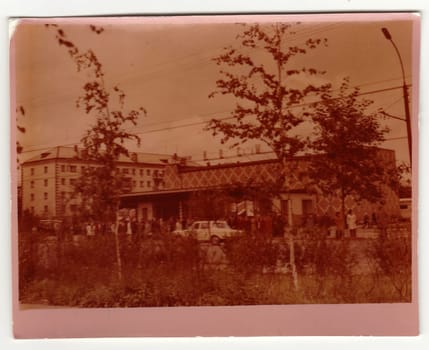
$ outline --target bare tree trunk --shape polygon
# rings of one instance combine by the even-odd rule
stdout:
[[[299,290],[298,275],[295,262],[295,257],[294,240],[291,234],[289,237],[290,257],[290,264],[292,271],[292,276],[295,289],[297,291]]]
[[[119,283],[123,282],[122,281],[122,262],[120,249],[119,232],[118,234],[119,221],[118,210],[119,206],[117,204],[116,208],[116,212],[115,214],[116,216],[114,233],[115,237],[116,262],[117,264],[117,275]]]

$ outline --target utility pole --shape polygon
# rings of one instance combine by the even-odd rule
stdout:
[[[408,90],[405,78],[405,73],[402,58],[398,49],[396,45],[393,40],[391,35],[387,28],[383,27],[381,30],[385,38],[390,41],[394,48],[398,56],[401,68],[403,81],[403,94],[405,114],[406,118],[405,119],[407,127],[407,135],[409,152],[410,166],[412,166],[412,139],[411,120],[409,106],[409,101]]]

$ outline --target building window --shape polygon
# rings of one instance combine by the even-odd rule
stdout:
[[[35,173],[34,168],[31,168],[30,171],[31,175],[34,175]]]
[[[129,169],[127,168],[123,168],[122,171],[123,174],[129,174]]]
[[[34,181],[31,181],[30,184],[30,188],[34,188]]]
[[[70,185],[75,185],[76,181],[76,179],[70,179]]]
[[[61,165],[61,172],[65,172],[65,165]]]
[[[32,214],[34,214],[34,206],[30,206],[32,207],[30,209]]]
[[[47,200],[48,198],[48,194],[46,191],[44,194],[44,199]]]
[[[61,192],[61,199],[63,199],[63,201],[66,197],[66,192]]]
[[[44,166],[44,172],[45,174],[48,173],[48,167],[46,166]]]
[[[158,176],[158,170],[154,170],[154,175],[155,177]]]
[[[138,186],[137,185],[136,181],[132,181],[133,188],[134,187]]]
[[[144,169],[140,169],[140,176],[143,176],[144,174]]]
[[[44,212],[47,213],[48,213],[48,207],[46,204],[44,207]]]
[[[146,173],[149,177],[151,175],[151,171],[152,170],[148,169],[147,168]]]
[[[136,170],[134,167],[132,170],[132,174],[135,175],[136,175]]]
[[[61,181],[61,185],[65,185],[66,183],[66,182],[65,178],[62,178]]]
[[[140,181],[140,187],[144,187],[144,181]]]
[[[30,196],[32,202],[33,201],[35,200],[35,196],[32,192]]]
[[[70,172],[77,172],[77,166],[72,165],[71,167],[70,165]]]
[[[44,186],[48,186],[48,179],[44,179]]]
[[[85,166],[81,166],[81,172],[84,173],[85,173]]]
[[[149,187],[150,189],[151,185],[151,181],[147,181],[147,187]]]

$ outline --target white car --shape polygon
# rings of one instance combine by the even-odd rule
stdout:
[[[193,237],[199,241],[209,241],[213,244],[218,244],[222,240],[229,237],[233,237],[242,234],[242,231],[233,229],[230,227],[226,221],[195,221],[188,229],[182,230],[177,230],[172,233],[183,237]]]

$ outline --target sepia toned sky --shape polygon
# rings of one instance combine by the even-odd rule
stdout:
[[[59,22],[69,38],[82,50],[92,49],[104,66],[106,84],[111,87],[118,85],[126,92],[126,108],[145,107],[148,113],[133,130],[143,139],[140,148],[132,147],[141,152],[190,154],[194,160],[201,160],[205,150],[209,157],[217,157],[220,148],[225,155],[235,155],[237,150],[232,150],[204,130],[204,122],[215,117],[227,117],[235,102],[231,97],[218,95],[210,100],[207,96],[215,90],[220,68],[212,60],[227,46],[239,47],[235,36],[243,30],[243,26],[235,23],[249,20],[244,17],[240,18],[223,17],[222,21],[208,17],[203,20],[191,17],[183,17],[179,19],[134,17],[123,20],[108,18],[103,20],[90,18]],[[313,50],[292,64],[321,69],[327,72],[320,80],[338,86],[344,77],[350,77],[350,85],[361,87],[361,92],[369,92],[365,97],[374,101],[369,110],[383,108],[391,115],[404,118],[405,114],[401,89],[375,93],[370,92],[403,85],[398,58],[390,42],[386,40],[381,32],[382,27],[388,28],[402,56],[407,83],[412,84],[412,26],[410,21],[392,20],[369,14],[358,17],[339,15],[313,17],[309,15],[299,18],[302,23],[296,27],[296,34],[289,42],[298,45],[309,38],[328,38],[328,46]],[[59,46],[54,38],[54,32],[44,27],[45,19],[18,23],[14,35],[14,53],[16,105],[25,107],[26,113],[24,117],[19,116],[18,124],[26,127],[26,133],[17,135],[24,148],[23,161],[45,147],[77,144],[86,128],[95,120],[74,105],[87,79],[85,72],[77,72],[73,62],[64,48]],[[396,150],[399,161],[408,161],[408,153],[405,122],[388,117],[384,122],[391,130],[383,147]],[[89,30],[89,24],[101,25],[104,29],[101,35]],[[243,147],[243,152],[251,153],[253,143]],[[267,21],[274,21],[280,18],[263,17]],[[264,59],[260,53],[254,52],[255,58]],[[296,81],[297,86],[310,82]],[[281,20],[289,21],[285,15]],[[301,132],[311,132],[310,128]]]

